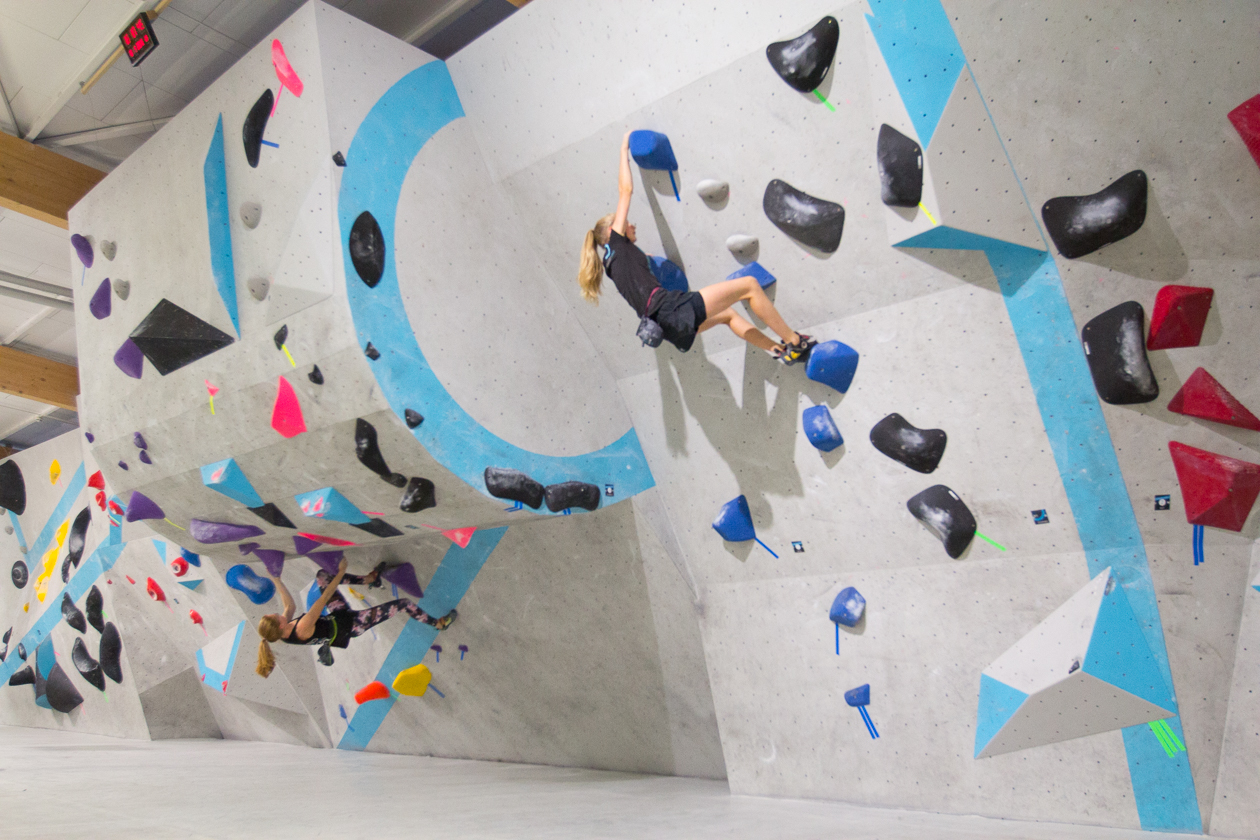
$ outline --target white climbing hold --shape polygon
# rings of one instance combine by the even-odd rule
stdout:
[[[744,260],[751,260],[756,258],[759,246],[759,241],[757,237],[741,234],[736,234],[729,237],[726,241],[726,246],[737,259]]]
[[[112,287],[115,294],[122,300],[127,300],[130,289],[130,282],[124,279],[114,279],[112,282]]]
[[[246,202],[240,205],[239,211],[241,219],[246,228],[251,230],[257,227],[260,221],[261,215],[261,207],[258,203],[252,202]]]
[[[102,241],[100,244],[100,250],[107,260],[113,261],[117,251],[116,243],[112,241]]]
[[[729,184],[724,181],[720,181],[712,179],[706,179],[699,182],[696,188],[698,195],[705,201],[709,203],[719,203],[726,200],[729,194]]]
[[[263,301],[267,296],[269,291],[271,281],[265,277],[254,277],[249,280],[247,286],[252,297],[259,301]]]

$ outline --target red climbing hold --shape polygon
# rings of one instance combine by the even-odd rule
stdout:
[[[285,378],[280,377],[271,420],[272,427],[284,437],[291,438],[307,431],[299,401],[292,387]]]
[[[381,682],[377,681],[373,681],[362,688],[355,695],[355,703],[362,704],[373,700],[388,699],[391,695],[388,687]]]
[[[424,527],[434,530],[441,530],[441,533],[461,548],[467,548],[472,536],[476,532],[476,527],[469,527],[447,530],[442,530],[434,526],[425,524]]]
[[[95,471],[88,480],[88,486],[98,490],[104,490],[105,486],[102,471]]]
[[[1188,523],[1241,531],[1260,490],[1260,465],[1247,462],[1199,449],[1172,440],[1169,447],[1181,488]]]
[[[149,596],[154,600],[160,602],[165,602],[165,597],[164,592],[158,584],[150,577],[146,583],[146,590]]]
[[[189,564],[181,557],[171,561],[170,565],[172,573],[177,577],[183,577],[189,571]]]
[[[103,512],[106,510],[106,497],[104,491],[102,490],[96,493],[95,499],[96,503]]]
[[[308,553],[309,549],[307,542],[299,544],[296,539],[299,537],[320,544],[343,547],[356,545],[356,542],[304,532],[300,532],[294,539],[298,552],[303,554]],[[307,551],[302,551],[303,547],[307,547]]]
[[[1167,406],[1169,411],[1260,432],[1260,419],[1244,406],[1201,366],[1193,372]]]
[[[1175,285],[1166,285],[1158,291],[1150,319],[1147,349],[1153,350],[1197,346],[1200,342],[1214,293],[1212,288]]]
[[[1229,113],[1228,117],[1243,140],[1257,164],[1260,165],[1260,94],[1243,103]]]
[[[189,613],[190,620],[195,624],[205,626],[201,615],[195,610],[190,610]]]

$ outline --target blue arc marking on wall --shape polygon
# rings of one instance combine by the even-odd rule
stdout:
[[[231,239],[230,210],[227,193],[226,163],[222,115],[220,113],[213,137],[204,162],[203,170],[212,274],[218,291],[231,319],[238,338],[240,334],[233,252]]]
[[[369,363],[387,401],[400,419],[408,407],[421,411],[426,421],[411,432],[436,460],[475,489],[487,494],[482,475],[488,465],[521,470],[544,485],[576,479],[601,486],[615,483],[619,492],[613,502],[625,500],[655,485],[635,429],[631,428],[620,439],[597,451],[577,456],[548,456],[518,448],[485,429],[455,401],[428,364],[406,316],[394,258],[396,212],[405,176],[423,145],[444,126],[465,115],[445,63],[436,60],[405,75],[378,100],[359,127],[346,156],[339,199],[339,216],[349,304],[362,347],[370,341],[382,355]],[[381,228],[387,251],[384,273],[375,289],[361,282],[350,258],[349,233],[356,218],[364,211],[371,212]]]

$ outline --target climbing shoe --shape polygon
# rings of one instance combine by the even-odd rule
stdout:
[[[368,589],[383,588],[383,579],[381,575],[386,568],[388,568],[388,562],[382,561],[375,566],[373,571],[377,576],[372,582],[368,584]]]
[[[318,648],[317,652],[317,656],[320,663],[325,666],[332,666],[334,663],[334,659],[329,644],[325,643]]]
[[[433,626],[439,631],[444,631],[452,625],[458,616],[457,610],[452,609],[448,614],[433,622]]]
[[[790,366],[807,359],[812,348],[818,344],[817,340],[805,334],[798,334],[798,344],[787,343],[781,346],[775,354],[784,364]]]

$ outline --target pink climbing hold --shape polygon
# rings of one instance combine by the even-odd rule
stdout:
[[[271,421],[272,427],[285,438],[292,438],[307,431],[299,402],[295,392],[286,379],[280,376]]]
[[[468,527],[457,529],[443,530],[435,526],[425,524],[424,527],[434,530],[440,530],[442,534],[456,544],[461,548],[467,548],[472,536],[476,532],[476,527]]]
[[[159,585],[150,577],[146,583],[146,590],[148,594],[154,601],[165,602],[165,596],[163,591]]]
[[[1174,396],[1167,407],[1169,411],[1213,421],[1249,430],[1260,431],[1260,420],[1203,368],[1199,366],[1187,379],[1183,386]]]
[[[1228,113],[1228,117],[1247,147],[1256,163],[1260,166],[1260,95],[1256,95]]]
[[[303,554],[307,553],[302,547],[307,544],[298,542],[299,537],[316,543],[340,547],[353,546],[357,544],[353,541],[349,541],[306,532],[300,532],[294,538],[295,546],[298,554]]]
[[[272,46],[272,62],[279,80],[282,86],[289,89],[295,96],[300,97],[304,89],[304,85],[301,79],[292,67],[287,57],[282,44],[278,39],[273,39]]]

